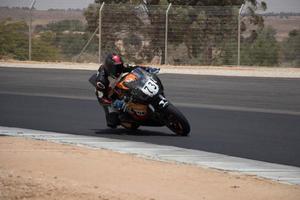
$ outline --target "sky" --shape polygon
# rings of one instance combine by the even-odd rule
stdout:
[[[78,8],[83,9],[81,8],[86,8],[89,4],[94,2],[94,0],[37,0],[37,2],[35,6],[35,8],[40,9],[47,9],[52,8],[61,9],[74,8],[74,9]],[[300,12],[300,0],[263,0],[267,3],[268,7],[267,13],[268,12]],[[0,6],[19,7],[29,7],[31,0],[0,0]]]

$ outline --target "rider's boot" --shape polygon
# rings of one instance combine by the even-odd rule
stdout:
[[[112,113],[108,113],[106,116],[107,126],[111,128],[117,128],[117,127],[120,123],[120,121],[118,117],[119,113],[115,112],[110,112]]]

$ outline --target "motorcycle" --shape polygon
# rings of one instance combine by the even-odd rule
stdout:
[[[166,98],[164,94],[164,88],[160,80],[156,74],[150,73],[141,67],[138,67],[129,73],[122,76],[117,82],[115,86],[110,93],[110,97],[116,101],[113,104],[104,108],[112,112],[117,113],[118,123],[120,125],[127,129],[134,130],[138,129],[141,126],[166,126],[177,135],[182,136],[187,136],[190,132],[190,126],[188,121],[184,115],[168,100]],[[96,87],[96,74],[93,74],[89,80],[92,85]],[[116,102],[123,103],[122,108],[116,110],[114,106]]]

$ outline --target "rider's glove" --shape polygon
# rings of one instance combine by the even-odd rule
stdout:
[[[119,110],[122,110],[124,108],[125,104],[126,103],[122,100],[118,100],[118,99],[113,102],[113,107]]]
[[[124,64],[124,67],[131,68],[132,67],[136,67],[136,65],[127,63],[128,64]]]
[[[152,74],[157,74],[158,72],[159,74],[160,68],[155,68],[149,67],[147,70],[148,72]]]

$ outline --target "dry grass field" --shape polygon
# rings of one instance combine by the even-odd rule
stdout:
[[[52,22],[64,20],[79,20],[85,22],[85,18],[83,14],[84,10],[34,10],[33,13],[33,25],[44,25],[49,23]],[[7,19],[5,18],[10,18],[14,20],[24,20],[29,21],[29,10],[20,9],[12,8],[14,9],[9,9],[1,7],[0,8],[0,20]]]
[[[277,34],[276,36],[278,41],[281,41],[288,37],[288,33],[293,30],[296,29],[300,29],[300,16],[296,16],[284,17],[282,18],[278,16],[270,16],[268,17],[264,17],[265,21],[265,26],[270,26],[274,28],[277,32]]]

